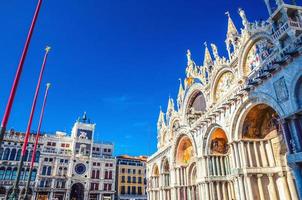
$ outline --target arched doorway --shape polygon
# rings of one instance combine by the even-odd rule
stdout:
[[[224,130],[219,127],[215,127],[212,131],[209,137],[208,142],[208,148],[205,156],[207,165],[208,176],[211,177],[209,184],[209,191],[210,195],[214,199],[234,199],[234,193],[231,188],[232,188],[232,184],[227,177],[231,174],[230,163],[230,158],[231,154],[230,147],[227,136]]]
[[[157,164],[154,164],[152,169],[151,174],[152,174],[150,180],[149,178],[150,192],[150,198],[151,200],[155,200],[160,198],[159,189],[160,185],[159,187],[159,176],[160,178],[159,168]]]
[[[286,147],[282,131],[278,113],[270,106],[262,103],[263,104],[257,104],[250,108],[241,121],[240,132],[240,141],[233,143],[232,147],[234,150],[234,165],[238,168],[243,168],[246,172],[246,177],[240,177],[240,181],[244,180],[245,193],[246,197],[253,199],[295,199],[296,195],[296,190],[292,178],[291,173],[286,161]]]
[[[176,150],[176,155],[175,161],[176,159],[176,165],[175,174],[176,178],[177,190],[176,195],[177,199],[188,199],[189,190],[190,190],[188,183],[190,178],[189,175],[190,171],[189,166],[191,166],[194,161],[195,152],[194,151],[193,145],[191,140],[187,135],[183,135],[179,140]]]
[[[80,183],[76,183],[72,185],[71,191],[70,200],[84,200],[84,188],[83,184]]]
[[[162,164],[162,173],[163,171],[162,178],[163,178],[162,183],[163,181],[164,195],[166,200],[171,200],[171,196],[170,181],[170,167],[168,159],[165,157]]]
[[[194,163],[192,164],[191,165],[189,169],[189,177],[188,175],[189,179],[188,181],[189,189],[189,193],[190,197],[188,198],[191,200],[199,200],[199,196],[197,186],[197,173],[196,164]]]

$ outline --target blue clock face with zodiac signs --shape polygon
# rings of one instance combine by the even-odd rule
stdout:
[[[81,174],[80,175],[85,173],[86,171],[86,166],[84,164],[80,163],[76,165],[75,167],[75,171],[77,174]]]

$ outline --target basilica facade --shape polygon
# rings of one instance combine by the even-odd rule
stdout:
[[[192,58],[189,49],[187,55],[186,80],[180,82],[179,91],[175,106],[173,99],[169,98],[166,114],[160,111],[157,127],[157,151],[147,160],[148,196],[149,200],[175,200],[224,199],[251,200],[255,199],[268,200],[302,199],[302,128],[302,55],[302,7],[296,5],[295,1],[287,2],[280,0],[271,1],[264,0],[270,17],[264,21],[250,22],[243,9],[239,9],[239,14],[242,20],[242,27],[239,31],[233,22],[229,13],[226,38],[227,58],[220,55],[215,44],[210,44],[211,52],[206,44],[204,61],[201,65],[197,65]]]

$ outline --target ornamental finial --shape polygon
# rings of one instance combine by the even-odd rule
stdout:
[[[47,83],[46,85],[47,89],[49,89],[51,85],[51,83]]]
[[[46,46],[45,51],[48,53],[51,49],[51,47],[50,46]]]

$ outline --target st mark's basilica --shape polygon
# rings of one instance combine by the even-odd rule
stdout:
[[[270,17],[265,21],[250,22],[243,8],[238,11],[242,21],[242,29],[237,29],[228,12],[227,32],[225,41],[228,54],[227,58],[221,56],[215,44],[206,44],[203,64],[199,65],[195,63],[188,49],[187,54],[186,78],[180,84],[175,106],[173,99],[169,97],[166,114],[160,111],[157,127],[157,151],[147,160],[148,196],[150,200],[219,200],[223,199],[252,200],[256,199],[267,200],[286,200],[302,198],[302,179],[301,175],[302,163],[302,120],[301,116],[302,104],[302,7],[296,5],[296,1],[264,0]]]

